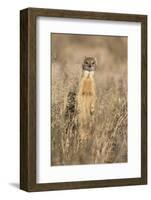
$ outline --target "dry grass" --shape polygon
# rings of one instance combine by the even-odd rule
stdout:
[[[74,35],[52,34],[52,80],[51,125],[51,165],[62,165],[83,164],[106,163],[110,163],[127,162],[127,37],[84,36]],[[79,137],[80,128],[78,120],[78,112],[76,108],[76,98],[78,90],[78,87],[81,76],[81,66],[84,56],[94,56],[97,58],[98,64],[95,74],[96,93],[97,97],[94,118],[94,123],[87,129],[88,137],[81,141]],[[73,108],[73,112],[68,113],[67,111],[68,105],[71,105],[71,111]],[[72,95],[72,99],[68,97]]]

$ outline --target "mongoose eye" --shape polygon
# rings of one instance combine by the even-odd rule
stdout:
[[[84,62],[87,64],[88,64],[88,61]]]

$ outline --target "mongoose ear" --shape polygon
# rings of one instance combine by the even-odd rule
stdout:
[[[87,57],[85,55],[84,60],[85,61]]]
[[[94,59],[97,66],[97,60],[95,56]]]

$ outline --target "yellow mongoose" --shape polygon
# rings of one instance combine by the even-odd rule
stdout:
[[[93,57],[85,57],[82,67],[82,76],[80,81],[78,95],[77,95],[78,113],[78,120],[82,131],[86,132],[86,129],[89,129],[91,126],[92,125],[95,108],[96,98],[96,93],[95,86],[94,73],[96,69],[96,59]],[[86,135],[85,132],[84,134]]]

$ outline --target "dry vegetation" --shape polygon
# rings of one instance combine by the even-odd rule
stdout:
[[[125,37],[86,36],[61,34],[52,34],[52,79],[51,122],[51,165],[89,164],[100,163],[110,163],[127,162],[127,38]],[[78,113],[74,107],[76,104],[76,97],[81,74],[81,64],[85,56],[95,56],[97,59],[97,68],[95,74],[95,79],[97,99],[96,103],[93,126],[88,131],[88,137],[84,140],[79,140],[79,125],[77,117]],[[73,106],[74,112],[69,114],[67,111],[67,107],[69,104]]]

